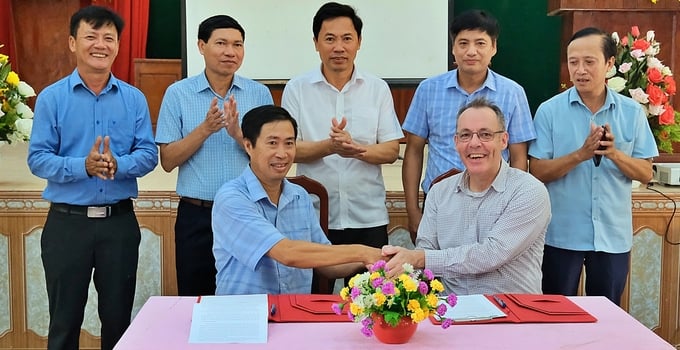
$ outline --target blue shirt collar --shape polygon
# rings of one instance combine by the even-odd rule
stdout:
[[[483,90],[486,87],[493,91],[497,91],[497,79],[494,72],[490,69],[487,68],[487,76],[484,82],[481,87],[475,91]],[[458,70],[455,68],[449,76],[447,84],[446,83],[447,88],[455,88],[459,90],[464,92],[464,90],[460,87],[457,76],[458,76]]]
[[[94,94],[90,88],[85,84],[80,75],[76,67],[69,77],[69,86],[71,91],[74,90],[77,86],[81,86]],[[109,78],[107,84],[100,94],[104,94],[110,91],[115,87],[118,91],[120,88],[120,80],[115,77],[112,73],[109,73]]]

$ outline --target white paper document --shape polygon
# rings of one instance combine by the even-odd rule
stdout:
[[[457,295],[457,303],[455,307],[448,307],[448,308],[443,318],[453,319],[455,321],[467,321],[486,320],[506,316],[506,314],[491,302],[483,295],[479,294],[473,295]],[[445,300],[440,300],[439,303],[445,303]]]
[[[193,309],[189,339],[189,343],[266,343],[268,326],[268,301],[266,293],[255,295],[204,296],[199,298]]]

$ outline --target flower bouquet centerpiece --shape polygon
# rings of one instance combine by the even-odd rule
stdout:
[[[27,99],[36,95],[32,87],[28,84],[20,80],[18,74],[12,71],[8,56],[0,54],[0,140],[9,143],[29,140],[33,123],[33,112],[26,103]]]
[[[637,26],[633,26],[628,34],[621,39],[616,31],[611,35],[617,45],[617,52],[614,65],[607,75],[607,85],[614,90],[633,99],[641,104],[647,115],[647,119],[656,141],[659,150],[669,153],[673,152],[672,143],[680,141],[680,112],[675,111],[670,101],[670,97],[676,94],[676,83],[670,68],[662,63],[656,56],[660,51],[660,45],[655,39],[655,33],[651,30],[647,32],[645,37],[640,37],[640,31]]]
[[[441,282],[434,278],[433,274],[429,269],[415,270],[410,264],[403,264],[404,272],[393,279],[387,279],[386,261],[378,261],[368,271],[351,278],[347,287],[343,288],[340,293],[343,303],[333,305],[334,310],[338,315],[349,302],[348,317],[353,321],[362,324],[361,332],[368,337],[375,334],[378,339],[386,343],[403,343],[408,341],[415,331],[418,323],[426,319],[430,316],[439,315],[442,319],[448,307],[455,307],[457,300],[456,296],[452,294],[440,301],[439,293],[443,292],[444,288]],[[442,328],[448,328],[453,322],[449,319],[443,319],[441,324]]]

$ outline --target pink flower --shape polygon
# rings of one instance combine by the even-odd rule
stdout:
[[[428,281],[430,281],[434,279],[434,275],[430,269],[424,269],[423,272],[424,275]]]
[[[632,47],[635,50],[640,50],[644,52],[645,51],[650,47],[650,43],[647,41],[643,39],[638,39],[634,41]]]
[[[436,311],[439,316],[443,316],[446,312],[448,308],[447,308],[446,304],[443,303],[438,306]]]
[[[442,323],[441,326],[443,329],[447,329],[448,328],[453,324],[453,320],[449,319],[445,319]]]
[[[665,88],[667,93],[672,96],[675,95],[676,91],[676,85],[675,81],[672,76],[668,75],[670,76],[665,76],[663,82],[664,80]]]
[[[654,105],[661,105],[667,102],[667,97],[660,87],[656,85],[650,84],[648,84],[646,91],[648,95],[649,102]]]
[[[424,281],[420,281],[418,287],[419,291],[422,295],[426,295],[428,293],[429,289],[428,285]]]
[[[639,37],[640,33],[639,27],[637,26],[632,26],[631,29],[631,33],[634,38],[635,38]]]
[[[337,315],[341,315],[342,313],[342,306],[339,304],[332,304],[332,309]]]
[[[675,120],[674,115],[675,117],[675,114],[673,108],[670,104],[666,104],[665,106],[664,104],[664,112],[660,115],[659,116],[659,124],[664,125],[669,125],[674,124]]]
[[[647,104],[649,102],[648,97],[648,95],[640,88],[636,88],[632,89],[629,89],[629,93],[631,97],[632,98],[639,103],[643,104]]]
[[[371,272],[375,272],[380,270],[383,269],[386,271],[386,262],[383,260],[378,260],[377,262],[373,264],[370,270]]]
[[[619,68],[618,71],[625,74],[627,72],[631,69],[632,65],[632,63],[630,62],[625,62],[627,63],[622,63]]]
[[[621,38],[621,45],[625,47],[628,46],[628,38],[629,37],[625,36]]]
[[[452,307],[454,307],[457,303],[457,296],[454,294],[450,294],[447,298],[447,303]]]
[[[387,281],[381,288],[382,292],[387,296],[392,295],[394,295],[395,291],[395,288],[393,282]]]
[[[647,72],[646,72],[648,80],[653,83],[656,84],[660,83],[663,81],[663,77],[661,71],[656,68],[648,68]]]

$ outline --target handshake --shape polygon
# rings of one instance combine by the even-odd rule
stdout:
[[[385,245],[381,249],[373,248],[369,248],[372,252],[371,257],[368,261],[372,262],[366,265],[369,269],[377,260],[383,260],[387,262],[385,269],[389,279],[399,275],[404,272],[403,267],[404,263],[407,263],[411,265],[416,269],[422,269],[425,265],[425,258],[424,251],[421,249],[411,250],[403,247],[390,245]]]

